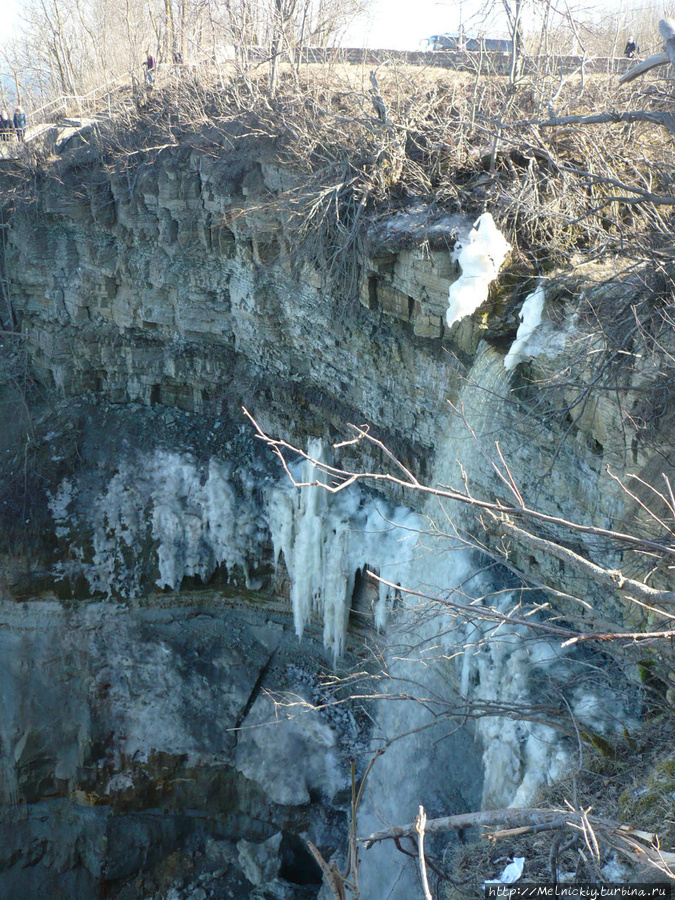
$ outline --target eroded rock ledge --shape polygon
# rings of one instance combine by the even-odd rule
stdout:
[[[269,636],[290,627],[290,616],[264,609],[289,593],[282,564],[275,569],[263,490],[282,477],[240,414],[243,403],[266,429],[304,446],[307,437],[343,438],[345,422],[366,422],[420,479],[457,483],[459,458],[474,492],[506,498],[488,455],[497,438],[521,491],[546,512],[604,526],[645,523],[644,509],[603,474],[607,463],[619,477],[630,468],[646,480],[671,468],[671,412],[653,391],[661,362],[638,337],[624,350],[632,361],[618,371],[615,390],[587,391],[599,372],[593,360],[610,354],[604,333],[593,329],[586,300],[599,319],[608,297],[628,310],[645,285],[641,271],[617,278],[613,268],[557,272],[547,280],[550,329],[575,339],[512,374],[503,361],[518,326],[517,312],[532,284],[511,271],[482,308],[449,331],[443,322],[449,286],[458,275],[450,253],[458,233],[472,221],[432,214],[415,204],[369,225],[358,258],[359,290],[349,299],[316,267],[299,257],[278,197],[296,180],[268,146],[215,156],[194,146],[173,146],[117,172],[85,147],[59,166],[59,177],[41,181],[34,205],[15,209],[10,225],[5,269],[27,359],[3,385],[3,407],[11,424],[4,437],[7,535],[1,587],[5,601],[7,682],[19,694],[1,744],[8,804],[25,803],[30,842],[16,826],[16,808],[6,812],[7,878],[43,877],[45,869],[68,872],[75,896],[106,880],[116,888],[146,866],[152,845],[182,853],[193,837],[236,882],[243,873],[269,878],[268,861],[288,846],[294,872],[301,838],[311,838],[329,858],[345,822],[345,759],[336,751],[340,731],[319,720],[308,725],[312,743],[297,758],[267,759],[265,743],[231,730],[271,715],[262,688],[299,687],[280,665],[294,657],[285,635],[278,646]],[[255,533],[251,554],[217,557],[204,532],[213,485],[228,481],[233,530]],[[513,543],[508,560],[536,582],[577,591],[578,577],[548,555]],[[162,459],[171,457],[170,501],[160,506],[182,520],[182,541],[166,544],[157,536],[172,529],[153,520]],[[642,577],[644,561],[579,536],[575,550],[607,565],[626,562]],[[42,832],[53,819],[71,833],[87,864],[62,859]],[[174,617],[160,605],[173,589],[204,588],[208,581],[218,600],[189,603]],[[646,617],[595,591],[596,615],[640,628]],[[374,448],[343,453],[344,460],[372,470],[383,462]],[[360,571],[361,601],[368,607],[374,590]],[[224,600],[249,601],[244,610],[222,610]],[[472,531],[480,528],[472,513],[456,519]],[[448,401],[463,409],[473,433],[453,413]],[[116,842],[117,813],[131,815]],[[158,728],[143,744],[150,712]],[[302,729],[288,736],[293,748],[305,741]],[[271,841],[269,856],[246,845]],[[208,826],[192,815],[191,809],[207,810]],[[307,654],[308,668],[318,666],[319,652]],[[40,726],[23,727],[33,709]],[[98,845],[109,839],[110,863]]]

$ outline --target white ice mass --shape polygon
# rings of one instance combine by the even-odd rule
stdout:
[[[318,486],[308,486],[298,489],[283,481],[270,494],[268,504],[268,520],[274,546],[275,563],[279,563],[282,553],[291,581],[291,598],[296,632],[301,638],[305,627],[313,614],[323,621],[324,644],[337,656],[341,652],[346,632],[357,570],[373,569],[383,578],[394,583],[404,583],[418,532],[419,518],[409,510],[367,495],[356,485],[343,492],[331,493]],[[387,609],[392,599],[392,590],[380,582],[378,599],[373,611],[376,627],[381,628],[386,620]],[[321,480],[317,471],[308,461],[294,469],[295,480],[306,483]],[[307,453],[317,461],[325,461],[325,452],[320,442],[312,441]]]
[[[156,585],[177,590],[185,576],[197,576],[206,582],[218,566],[225,566],[230,576],[235,566],[248,576],[248,561],[259,557],[264,521],[252,497],[253,485],[240,471],[235,483],[231,464],[212,458],[204,469],[188,454],[157,450],[140,457],[132,463],[124,462],[101,491],[87,502],[93,535],[93,558],[86,570],[91,589],[108,595],[133,596],[140,588],[141,568],[138,558],[142,545],[152,542],[156,549],[158,576]],[[76,493],[72,484],[65,480],[49,502],[59,536],[69,538],[76,525]],[[82,554],[73,541],[72,553],[80,558]]]
[[[495,280],[504,261],[511,248],[497,227],[490,213],[484,213],[477,220],[467,239],[458,241],[453,252],[453,259],[457,261],[461,269],[461,276],[449,287],[448,306],[446,317],[448,327],[477,310],[487,300],[489,285]]]
[[[545,299],[545,292],[543,286],[538,286],[536,290],[526,298],[519,314],[520,324],[517,331],[516,338],[504,360],[504,365],[507,370],[511,371],[522,361],[536,354],[536,349],[532,337],[541,324]]]

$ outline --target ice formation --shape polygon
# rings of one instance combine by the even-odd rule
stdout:
[[[497,227],[490,213],[485,213],[480,216],[467,238],[457,243],[453,252],[453,257],[461,267],[461,276],[449,287],[448,306],[446,320],[449,327],[478,309],[487,300],[489,285],[495,280],[506,257],[511,248]]]
[[[480,751],[468,730],[442,720],[437,725],[425,703],[395,699],[401,691],[411,697],[452,699],[455,664],[448,652],[450,636],[445,646],[439,646],[440,635],[453,623],[438,607],[435,611],[422,601],[415,607],[413,597],[409,596],[407,605],[395,619],[388,642],[387,658],[389,678],[382,683],[384,697],[376,703],[373,733],[373,751],[391,742],[368,776],[363,801],[359,810],[358,830],[360,834],[367,835],[389,825],[412,821],[421,803],[430,817],[459,813],[480,808],[482,769]],[[450,588],[465,583],[475,569],[475,561],[468,549],[450,549],[446,540],[424,536],[412,563],[408,586],[430,595],[448,596]],[[416,869],[387,841],[372,847],[361,859],[360,884],[362,896],[375,900],[406,900],[419,894]]]
[[[118,471],[98,494],[90,498],[80,498],[80,505],[90,508],[93,542],[93,560],[86,570],[91,589],[110,595],[132,596],[140,587],[142,547],[155,544],[157,557],[158,586],[177,590],[185,576],[198,576],[205,582],[221,564],[231,573],[236,566],[248,576],[249,561],[260,557],[264,523],[252,495],[253,484],[239,473],[235,480],[231,465],[212,458],[204,471],[190,455],[158,450],[139,459],[121,463]],[[69,537],[77,523],[76,492],[70,482],[64,482],[51,500],[51,510],[60,536]],[[82,553],[72,540],[73,553],[82,557]]]
[[[206,479],[202,482],[200,474],[192,460],[177,457],[173,454],[166,454],[159,462],[162,475],[152,492],[153,514],[153,536],[158,542],[159,587],[177,588],[185,576],[197,575],[206,581],[218,565],[224,564],[230,573],[235,566],[247,573],[247,561],[259,548],[259,532],[254,506],[236,495],[231,478],[231,466],[214,458],[210,460]]]
[[[576,742],[538,719],[564,695],[575,721],[599,735],[609,735],[631,720],[627,698],[597,680],[597,664],[585,667],[583,657],[565,656],[556,642],[538,638],[518,623],[496,623],[480,618],[481,605],[488,604],[505,614],[518,609],[522,598],[475,572],[475,561],[466,549],[451,553],[418,555],[408,585],[474,607],[475,615],[469,623],[439,604],[436,613],[407,609],[401,626],[409,648],[398,645],[395,654],[387,651],[389,679],[383,685],[395,696],[402,690],[424,703],[379,700],[375,714],[377,738],[392,743],[370,773],[358,826],[364,836],[389,824],[411,821],[420,802],[432,816],[450,815],[471,810],[530,806],[538,789],[568,773],[578,751]],[[360,884],[364,895],[375,900],[405,900],[414,895],[416,874],[391,847],[372,848],[362,861]],[[455,703],[486,711],[475,718],[471,729],[462,730],[442,719],[445,703],[450,710]],[[427,705],[441,715],[441,725],[436,725]],[[534,715],[528,719],[526,708],[534,708]],[[499,709],[515,713],[498,715]],[[492,704],[496,714],[487,712]]]
[[[560,659],[558,647],[544,640],[530,639],[524,627],[516,625],[495,627],[494,623],[482,621],[477,617],[475,622],[465,627],[465,646],[470,649],[461,656],[461,694],[469,700],[510,707],[526,707],[535,703],[533,674],[539,681],[554,680],[553,671]],[[569,764],[571,750],[553,727],[524,718],[512,719],[507,717],[483,716],[476,721],[476,735],[483,747],[484,782],[482,808],[498,808],[510,806],[528,806],[540,785],[559,778]],[[501,595],[500,612],[506,612],[516,601],[511,592]]]
[[[583,652],[562,651],[559,642],[541,638],[517,622],[522,595],[506,590],[489,572],[477,573],[476,560],[466,549],[451,549],[450,538],[421,536],[405,585],[424,594],[443,597],[476,610],[469,621],[449,608],[403,608],[399,629],[387,640],[388,678],[384,683],[394,696],[403,689],[420,698],[440,698],[437,710],[455,703],[513,711],[513,715],[478,715],[464,732],[448,724],[439,726],[423,703],[378,701],[376,713],[376,736],[391,744],[369,775],[359,820],[362,835],[391,824],[411,821],[421,802],[430,816],[450,815],[470,810],[530,805],[538,789],[568,771],[578,752],[577,742],[535,715],[528,720],[526,709],[560,708],[563,717],[570,711],[578,724],[598,735],[611,735],[632,719],[631,698],[598,677],[597,661],[585,659]],[[373,847],[363,858],[360,882],[363,894],[374,900],[406,900],[417,891],[414,866],[405,871],[397,851]],[[474,365],[481,393],[468,386],[462,396],[474,422],[487,410],[485,397],[507,396],[510,380],[501,355],[487,345]],[[474,445],[457,425],[438,441],[432,483],[453,484],[459,459],[465,459]],[[480,609],[488,604],[515,621],[496,624],[481,617]],[[452,512],[429,506],[424,510],[432,520]],[[552,338],[563,340],[569,332],[555,332]]]
[[[324,644],[337,656],[341,652],[348,622],[357,571],[369,568],[388,581],[404,583],[419,528],[419,518],[409,510],[366,495],[357,484],[340,493],[331,493],[320,487],[310,485],[297,489],[285,481],[269,493],[268,517],[274,548],[275,561],[278,565],[282,553],[291,581],[290,591],[296,632],[300,638],[313,613],[322,619]],[[375,623],[378,628],[384,626],[393,591],[381,582],[374,612]],[[307,461],[295,469],[294,476],[299,482],[310,483],[320,480],[316,468]],[[317,461],[324,461],[325,452],[320,442],[312,441],[307,453]]]
[[[536,290],[526,298],[519,314],[520,324],[517,331],[516,338],[504,360],[504,365],[507,370],[511,371],[522,361],[530,356],[535,355],[536,351],[532,337],[536,330],[541,324],[545,299],[545,292],[543,286],[538,286]]]
[[[336,657],[342,650],[359,570],[371,569],[393,584],[480,607],[495,589],[503,612],[517,606],[517,598],[476,573],[473,555],[445,537],[419,533],[422,519],[409,510],[368,494],[357,485],[335,495],[314,484],[297,489],[285,477],[267,486],[214,457],[203,467],[187,454],[157,450],[123,464],[102,490],[85,497],[67,480],[52,498],[52,511],[60,534],[67,539],[76,536],[78,510],[85,506],[93,520],[94,550],[89,572],[92,586],[107,593],[130,593],[139,585],[139,552],[144,546],[156,551],[157,585],[177,589],[185,575],[197,575],[206,580],[218,565],[245,570],[249,560],[257,559],[271,534],[277,565],[283,557],[288,572],[295,625],[299,637],[313,615],[323,622],[324,642]],[[387,822],[408,822],[420,803],[440,814],[486,806],[527,805],[541,784],[560,775],[577,748],[546,723],[494,716],[479,716],[471,733],[433,722],[434,731],[424,731],[431,714],[423,703],[384,700],[378,705],[377,728],[383,741],[397,737],[370,775],[371,799],[364,803],[363,832]],[[389,665],[391,691],[420,697],[525,706],[540,702],[544,684],[563,692],[577,720],[601,735],[616,727],[608,712],[624,723],[629,717],[624,701],[608,687],[582,681],[582,663],[572,656],[563,659],[557,644],[531,636],[517,622],[497,627],[476,615],[468,622],[441,605],[431,609],[404,592],[395,617],[403,628],[392,636]],[[383,850],[372,849],[363,870],[364,897],[407,898],[413,889]],[[438,447],[434,481],[451,483],[449,467],[463,452],[450,434]],[[507,392],[509,378],[497,353],[485,353],[482,383]],[[372,608],[375,625],[383,627],[397,591],[381,584]],[[321,476],[307,461],[294,469],[296,480],[312,483]],[[317,460],[325,458],[321,443],[313,442],[308,453]],[[533,299],[522,319],[532,325],[537,307]],[[266,507],[262,510],[255,483],[266,491]]]

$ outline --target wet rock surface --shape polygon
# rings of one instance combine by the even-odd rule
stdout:
[[[244,775],[238,769],[239,744],[253,731],[266,734],[266,743],[286,759],[283,710],[273,707],[250,714],[266,691],[279,696],[298,687],[291,678],[301,656],[312,671],[320,664],[321,654],[309,638],[300,654],[285,617],[201,596],[190,605],[173,597],[144,607],[86,603],[68,611],[56,602],[4,604],[0,610],[0,685],[4,706],[0,737],[3,794],[0,821],[0,897],[15,900],[46,894],[56,900],[93,900],[96,896],[180,900],[191,898],[314,896],[321,882],[304,842],[306,837],[332,853],[343,835],[346,811],[336,791],[346,789],[346,762],[334,748],[340,743],[327,722],[314,722],[311,731],[294,726],[291,741],[296,767],[279,767],[272,776],[277,791],[269,790],[264,760],[249,759]],[[299,773],[314,766],[311,802]],[[327,778],[320,761],[327,744],[333,750]],[[262,643],[255,635],[262,626],[276,639]]]
[[[285,173],[267,159],[215,156],[178,146],[155,160],[141,160],[132,180],[103,169],[84,152],[41,188],[34,207],[15,211],[9,233],[5,269],[22,336],[0,383],[0,516],[3,522],[0,624],[0,898],[204,900],[212,897],[303,898],[318,894],[320,878],[303,842],[309,837],[329,860],[343,853],[347,818],[347,758],[356,740],[363,752],[369,737],[334,717],[304,711],[289,719],[275,701],[281,691],[316,701],[308,687],[325,658],[311,636],[298,646],[287,609],[288,571],[276,566],[264,517],[264,487],[282,475],[262,452],[239,408],[245,403],[264,428],[304,446],[307,436],[342,440],[345,422],[366,422],[420,479],[461,485],[456,460],[462,459],[472,492],[512,500],[484,451],[498,440],[518,486],[544,512],[608,526],[631,519],[630,504],[615,482],[602,482],[604,470],[649,472],[659,445],[630,439],[625,424],[638,407],[616,405],[613,390],[596,402],[575,404],[565,383],[558,391],[571,410],[569,423],[532,404],[533,382],[504,370],[504,355],[518,325],[511,296],[499,296],[449,331],[443,323],[447,291],[458,273],[449,253],[462,222],[426,223],[416,239],[417,219],[393,217],[360,258],[360,292],[347,303],[312,266],[295,257],[283,221],[259,201],[285,190]],[[472,783],[464,796],[450,777],[430,800],[431,813],[478,804],[480,758],[462,734],[457,779]],[[576,591],[574,576],[549,555],[514,546],[509,559],[534,580]],[[602,349],[575,332],[579,352],[530,367],[543,383],[569,368],[582,386],[596,377],[584,353]],[[569,332],[592,272],[562,292],[555,327]],[[375,446],[343,450],[343,460],[376,470],[384,459]],[[614,623],[622,622],[623,610],[598,597],[598,610]],[[590,540],[579,538],[579,552],[618,562]],[[626,377],[637,393],[644,374],[638,367]],[[447,401],[460,404],[471,428],[453,414]],[[398,774],[381,785],[391,801]],[[401,770],[417,769],[414,749]]]

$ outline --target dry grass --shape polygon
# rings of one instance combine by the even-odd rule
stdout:
[[[672,757],[674,726],[672,714],[668,711],[649,720],[633,735],[621,756],[611,757],[586,748],[575,772],[539,792],[532,805],[542,808],[584,808],[600,818],[625,823],[635,829],[657,836],[661,850],[667,853],[675,851],[675,763]],[[654,882],[663,880],[665,875],[653,866],[642,866],[620,854],[600,837],[599,843],[600,859],[595,861],[582,834],[572,830],[494,838],[474,835],[469,842],[449,845],[441,865],[448,877],[443,889],[447,898],[471,898],[483,896],[483,880],[498,878],[507,863],[515,857],[525,857],[522,880],[529,883],[550,883],[557,880],[568,883],[632,881]]]
[[[646,121],[610,121],[552,126],[547,103],[553,96],[558,117],[611,114],[617,118],[629,112],[668,113],[673,105],[664,82],[652,81],[638,93],[620,87],[607,75],[571,76],[562,82],[546,74],[523,77],[514,84],[504,76],[387,64],[373,70],[337,63],[282,70],[277,95],[269,99],[265,73],[239,75],[231,68],[198,70],[181,77],[170,77],[153,91],[137,90],[135,108],[125,107],[120,95],[112,122],[99,128],[92,148],[113,168],[134,170],[161,153],[189,146],[214,155],[238,154],[273,146],[275,157],[295,179],[295,188],[266,197],[268,215],[283,220],[296,252],[321,267],[330,281],[340,280],[347,296],[357,288],[354,254],[369,223],[388,212],[415,204],[471,216],[490,208],[514,246],[513,265],[529,275],[547,273],[573,253],[595,258],[616,253],[643,260],[658,250],[670,257],[674,160],[672,136],[664,126]]]

